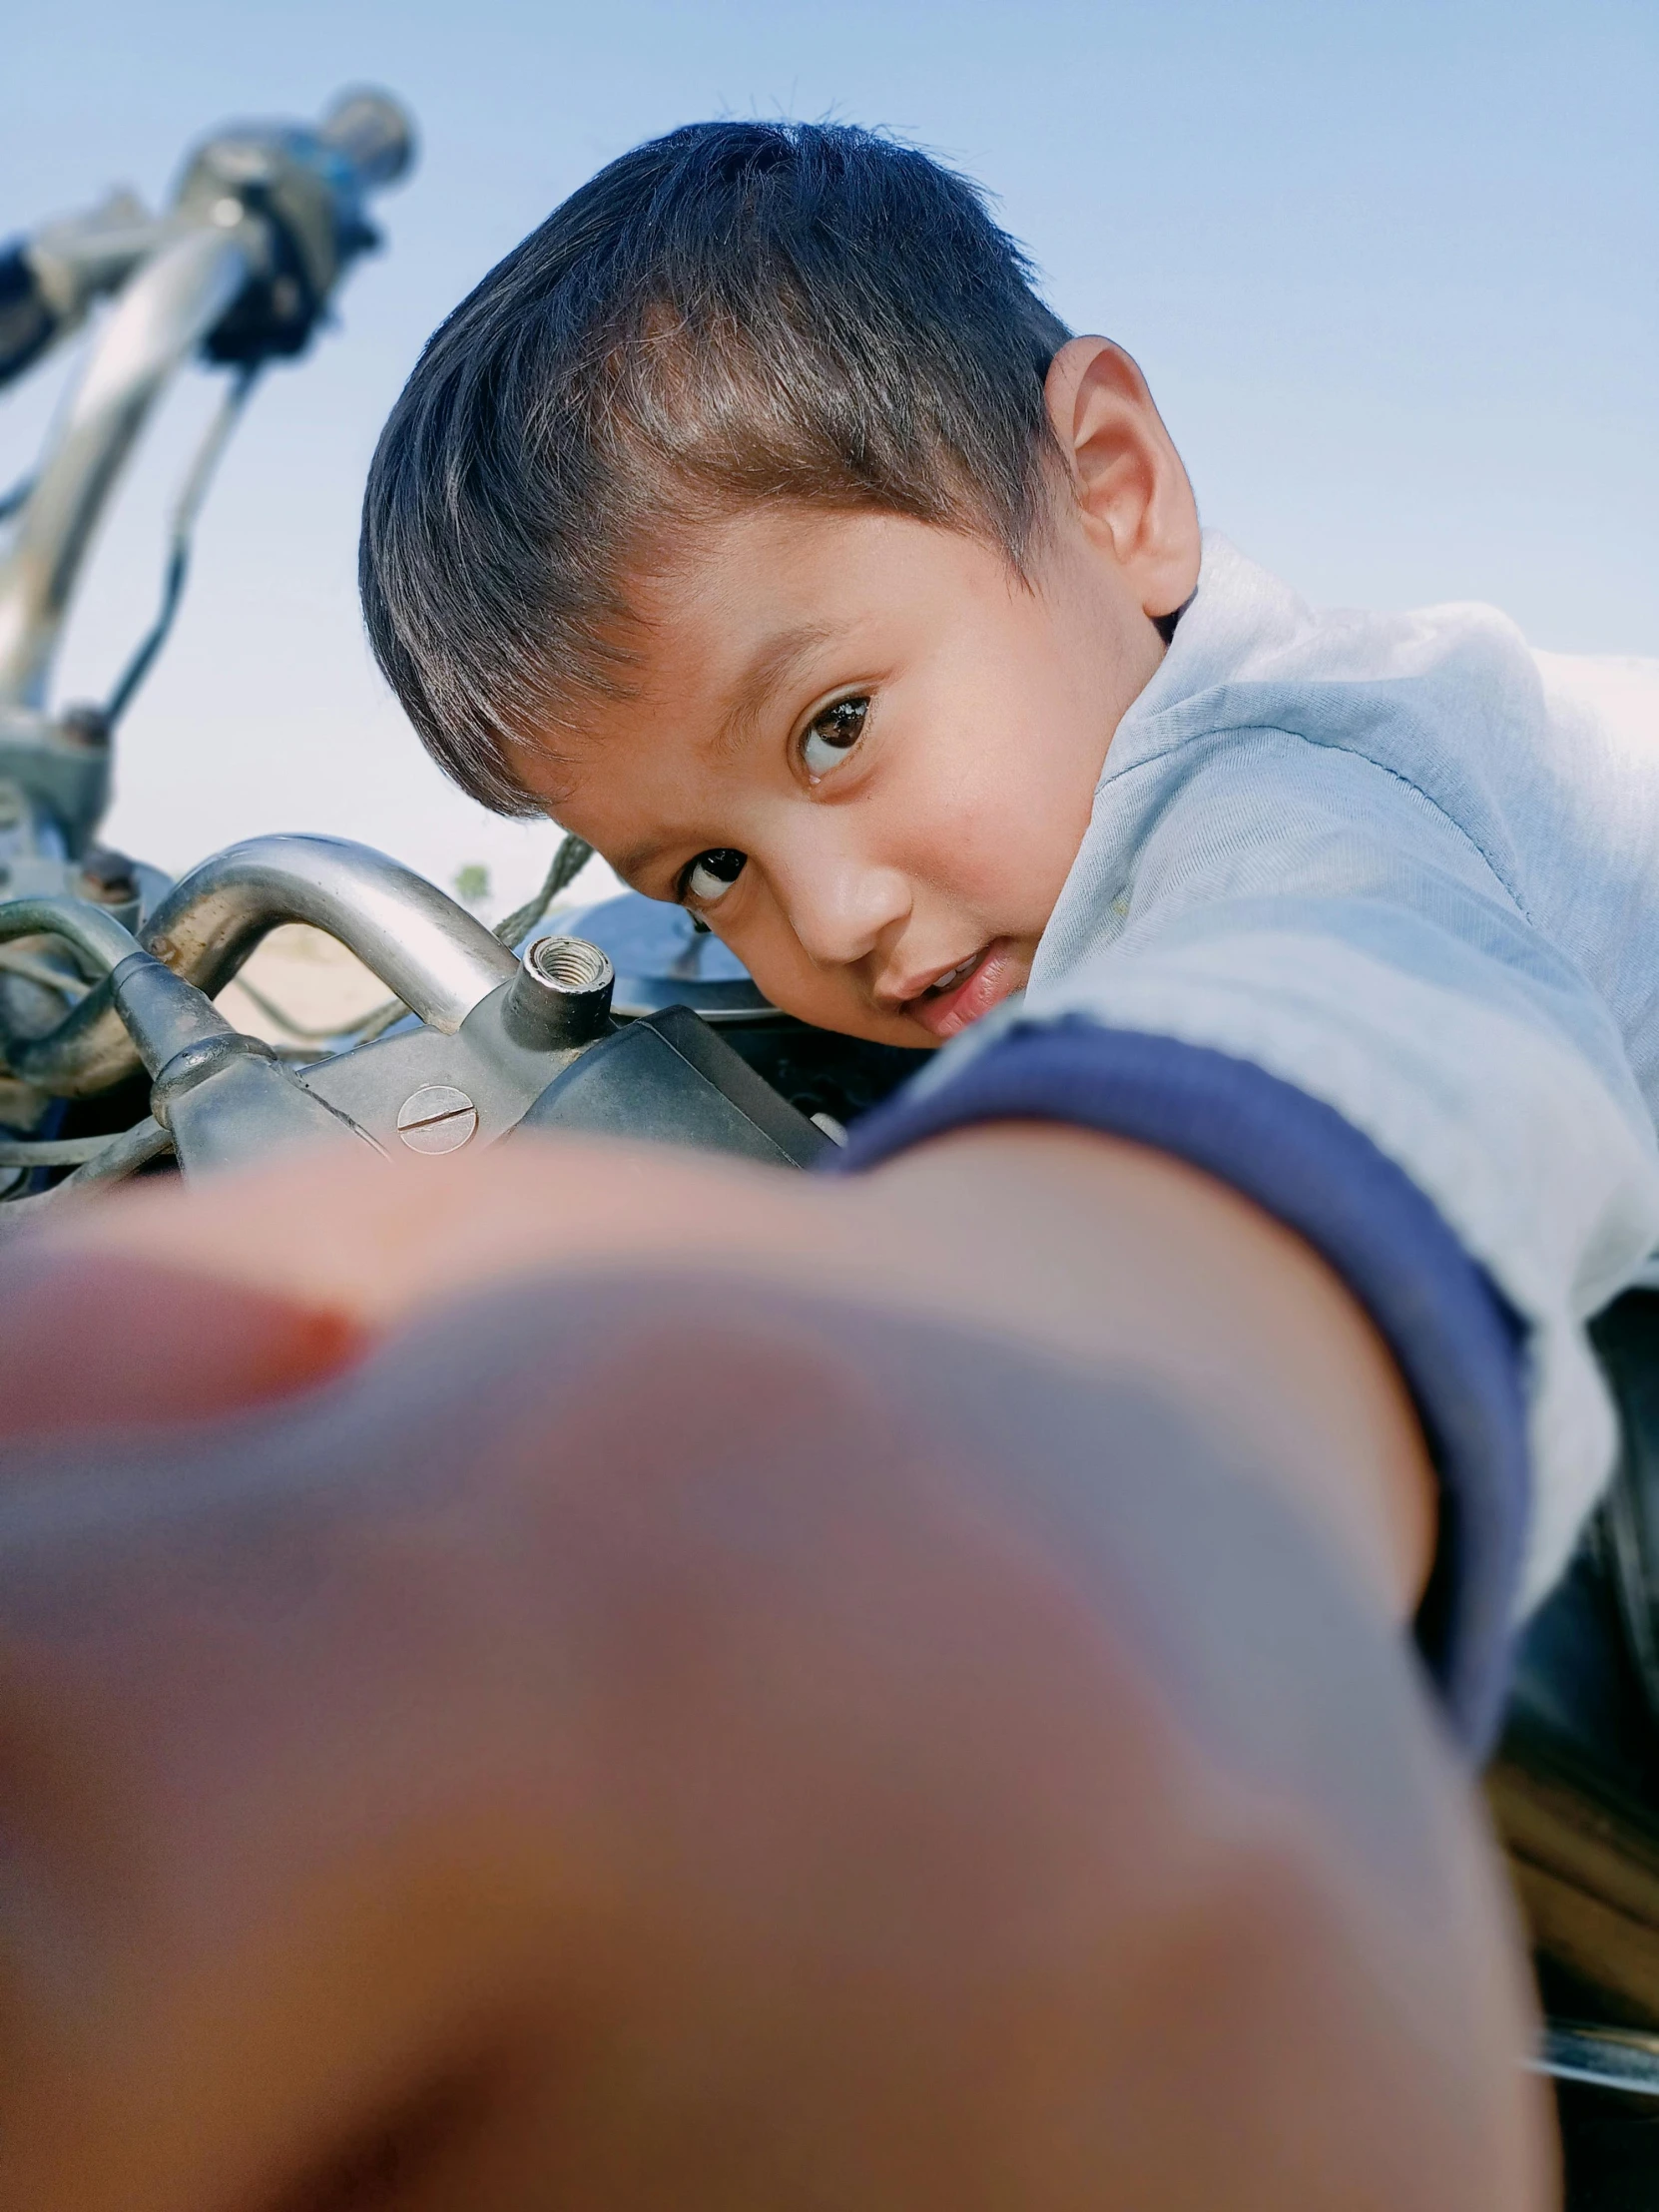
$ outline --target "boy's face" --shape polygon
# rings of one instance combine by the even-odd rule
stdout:
[[[682,900],[731,946],[772,1001],[810,1023],[905,1046],[937,1044],[1020,987],[1085,831],[1107,749],[1120,717],[1156,670],[1163,649],[1133,572],[1085,510],[1064,501],[1028,584],[995,547],[961,533],[887,515],[790,505],[752,509],[704,530],[659,579],[632,587],[642,617],[637,697],[599,708],[557,763],[525,752],[517,773],[635,888],[657,899]]]

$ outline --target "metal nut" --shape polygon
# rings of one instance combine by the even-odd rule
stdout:
[[[424,1085],[413,1092],[403,1101],[397,1115],[398,1132],[405,1147],[424,1155],[441,1155],[461,1148],[477,1133],[478,1117],[474,1102],[463,1090],[451,1085]]]
[[[534,940],[523,955],[526,967],[546,986],[568,996],[579,996],[603,989],[614,977],[609,957],[597,946],[576,937],[553,935]]]
[[[519,971],[500,1005],[503,1025],[514,1042],[534,1050],[575,1049],[592,1042],[610,1027],[610,1007],[615,978],[611,960],[599,947],[579,938],[551,935],[535,939],[522,953]]]

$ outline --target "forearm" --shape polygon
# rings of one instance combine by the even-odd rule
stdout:
[[[1180,1389],[1311,1510],[1399,1615],[1416,1603],[1433,1541],[1433,1488],[1415,1419],[1383,1346],[1338,1278],[1298,1239],[1222,1185],[1152,1150],[1059,1127],[1008,1125],[964,1132],[912,1151],[867,1176],[827,1184],[661,1150],[561,1140],[512,1146],[433,1173],[427,1165],[300,1161],[239,1179],[132,1192],[88,1211],[49,1240],[60,1249],[114,1250],[279,1293],[376,1331],[431,1303],[516,1274],[647,1265],[714,1278],[736,1276],[962,1320],[1094,1367],[1138,1368]]]
[[[929,1286],[941,1300],[970,1294],[990,1325],[1094,1366],[1110,1360],[1168,1382],[1230,1434],[1338,1539],[1401,1617],[1415,1608],[1431,1561],[1436,1521],[1434,1480],[1415,1413],[1385,1345],[1346,1285],[1302,1240],[1227,1186],[1158,1151],[1056,1125],[1005,1125],[956,1133],[905,1153],[863,1179],[863,1198],[913,1250],[925,1249]]]

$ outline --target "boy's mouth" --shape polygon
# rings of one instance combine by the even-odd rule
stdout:
[[[942,1041],[973,1022],[1022,985],[1026,977],[1008,939],[1000,937],[934,978],[923,990],[906,1001],[903,1010]]]

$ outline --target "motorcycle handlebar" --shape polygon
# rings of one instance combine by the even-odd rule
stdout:
[[[171,210],[155,220],[127,199],[47,228],[0,261],[0,384],[27,367],[80,319],[98,294],[119,289],[121,296],[28,495],[0,573],[0,707],[43,705],[53,655],[92,533],[147,413],[179,363],[199,344],[209,359],[251,373],[268,359],[295,356],[309,343],[345,267],[378,240],[362,213],[363,198],[404,176],[414,156],[414,128],[403,108],[382,92],[364,89],[345,94],[315,126],[235,125],[200,144],[187,165]]]
[[[142,263],[165,246],[180,217],[150,217],[130,194],[120,192],[98,207],[56,220],[0,249],[0,386],[26,370],[57,340],[75,328],[97,296],[118,289]],[[238,167],[268,168],[282,151],[303,163],[306,146],[320,149],[325,159],[315,166],[315,187],[334,201],[333,219],[350,235],[361,201],[406,177],[416,157],[416,134],[409,113],[383,90],[361,88],[341,94],[315,126],[265,127],[246,133],[233,130],[206,144],[230,149],[231,184]],[[194,221],[217,219],[205,208],[195,211]]]

